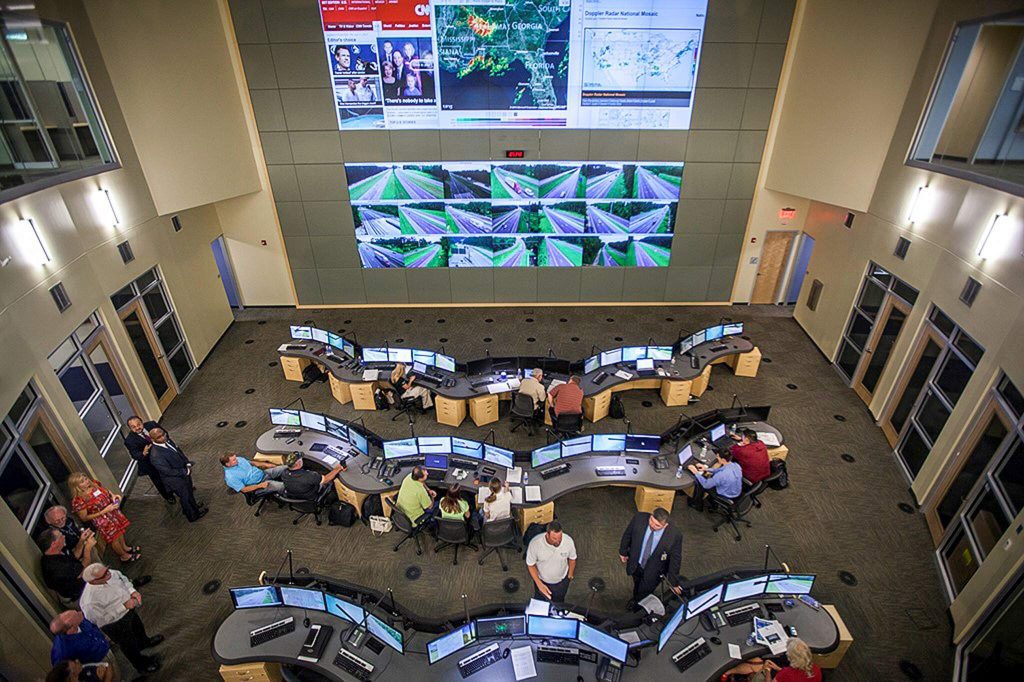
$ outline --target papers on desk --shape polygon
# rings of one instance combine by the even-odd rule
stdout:
[[[523,498],[523,488],[516,486],[508,488],[513,504],[522,504]],[[478,489],[477,502],[478,504],[482,505],[490,494],[490,490],[487,486],[483,486]]]
[[[379,380],[380,370],[372,369],[368,369],[363,371],[362,378],[364,382],[376,381]]]
[[[322,462],[332,468],[340,464],[340,460],[333,456],[325,454],[321,459]]]
[[[542,498],[540,485],[529,485],[525,487],[525,500],[528,502],[539,502]]]
[[[549,602],[532,598],[524,611],[527,616],[531,615],[546,616],[550,614],[551,603]]]
[[[515,487],[510,487],[509,490],[512,497],[513,504],[522,504],[523,500],[523,489],[517,486]]]
[[[652,593],[637,603],[637,605],[644,609],[648,614],[660,616],[665,616],[665,610],[664,605],[662,602],[657,596]]]
[[[775,433],[769,432],[757,432],[758,438],[761,441],[768,447],[778,447],[780,443],[779,439]]]
[[[742,660],[741,650],[739,646],[730,642],[728,645],[728,651],[730,658],[738,660]]]
[[[507,484],[517,484],[521,483],[522,479],[523,472],[522,468],[517,466],[507,470],[506,479]]]
[[[767,646],[773,655],[779,655],[785,652],[787,643],[789,638],[780,622],[776,620],[766,620],[755,616],[753,623],[755,639],[757,642]]]
[[[514,670],[516,681],[536,677],[537,673],[534,660],[532,647],[528,645],[511,649],[510,653]]]
[[[558,379],[553,379],[548,386],[548,392],[549,392],[558,386],[566,383],[565,381]]]
[[[618,377],[624,380],[630,380],[634,378],[632,373],[624,370],[619,370],[614,373],[614,376]]]
[[[636,631],[621,632],[618,634],[619,638],[628,643],[633,644],[638,643],[642,640],[639,635]]]
[[[515,390],[519,388],[521,384],[521,380],[517,377],[513,377],[515,378],[508,379],[506,383],[507,383],[510,388]]]
[[[288,352],[288,346],[292,344],[286,343],[284,343],[278,347],[278,352],[281,353]]]
[[[510,385],[508,381],[504,382],[501,382],[489,384],[487,388],[488,393],[493,394],[508,392],[512,390]]]

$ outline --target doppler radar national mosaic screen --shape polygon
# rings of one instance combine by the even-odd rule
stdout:
[[[431,163],[378,163],[345,165],[359,254],[364,268],[518,267],[666,267],[669,263],[673,230],[683,174],[682,163],[546,162],[437,162]]]
[[[707,0],[407,0],[319,0],[329,76],[333,90],[339,127],[343,130],[376,129],[582,128],[587,129],[688,129],[699,68]]]

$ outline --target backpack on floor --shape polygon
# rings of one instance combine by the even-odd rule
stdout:
[[[768,483],[769,487],[775,490],[783,490],[789,486],[788,472],[785,461],[776,459],[777,460],[771,460],[770,464],[771,476],[776,478]]]
[[[613,419],[623,419],[626,415],[625,409],[621,397],[617,395],[613,395],[610,402],[608,415]]]
[[[312,383],[317,381],[326,380],[326,375],[320,369],[316,363],[311,363],[305,367],[302,372],[303,379],[305,383]]]
[[[374,400],[375,406],[377,410],[390,410],[390,405],[386,397],[382,391],[376,390],[374,393]]]
[[[361,519],[365,525],[370,525],[370,517],[375,516],[384,516],[383,507],[380,495],[369,495],[363,500],[361,511]]]
[[[356,520],[356,512],[355,507],[343,501],[329,507],[328,521],[330,526],[338,526],[349,527],[353,526]]]
[[[526,530],[523,537],[523,545],[524,549],[529,546],[530,541],[535,537],[545,532],[545,524],[531,523]]]

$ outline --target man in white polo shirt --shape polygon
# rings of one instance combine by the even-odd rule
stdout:
[[[526,557],[527,568],[535,584],[535,598],[564,603],[569,584],[573,580],[576,567],[577,553],[573,539],[562,531],[561,524],[555,520],[546,525],[546,532],[533,538],[528,547]]]

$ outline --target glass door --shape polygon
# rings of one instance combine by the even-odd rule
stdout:
[[[158,349],[154,333],[150,328],[137,300],[127,306],[120,314],[122,320],[141,363],[147,378],[156,396],[160,409],[164,410],[178,394],[163,355]]]
[[[906,373],[894,392],[897,397],[892,400],[880,424],[884,434],[891,445],[895,447],[904,426],[918,397],[938,359],[945,345],[945,340],[926,326],[908,364],[913,370]]]
[[[865,403],[870,403],[879,380],[886,366],[895,345],[910,313],[911,307],[893,296],[889,296],[866,344],[864,351],[853,378],[853,388]]]

